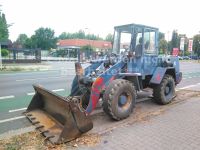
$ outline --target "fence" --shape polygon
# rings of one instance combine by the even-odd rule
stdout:
[[[4,57],[2,57],[2,62],[5,63],[39,63],[42,61],[78,61],[85,62],[89,61],[93,59],[97,59],[98,57],[97,53],[95,52],[80,52],[79,50],[73,51],[68,52],[70,51],[63,50],[66,54],[62,56],[57,56],[59,53],[56,51],[52,53],[52,52],[50,53],[49,51],[38,49],[17,49],[11,48],[10,47],[8,56]]]
[[[3,64],[4,63],[40,63],[41,61],[41,50],[39,49],[15,49],[11,48],[13,49],[8,49],[9,53],[8,56],[6,56],[2,57]]]

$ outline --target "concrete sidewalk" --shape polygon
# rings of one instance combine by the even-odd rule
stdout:
[[[117,128],[106,134],[102,135],[100,143],[95,147],[87,148],[89,147],[81,147],[77,148],[80,149],[115,150],[200,150],[200,97],[196,97],[178,104],[173,107],[171,107],[162,114],[150,118],[146,121],[137,122],[132,124],[127,125],[123,127]]]

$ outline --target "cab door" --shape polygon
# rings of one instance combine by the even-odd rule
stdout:
[[[146,75],[152,75],[156,67],[158,62],[157,63],[158,59],[158,31],[157,29],[145,28],[144,33],[143,51],[143,74]]]

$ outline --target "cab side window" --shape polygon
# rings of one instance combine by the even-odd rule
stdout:
[[[156,54],[156,33],[157,32],[146,29],[144,33],[144,52],[147,54]]]

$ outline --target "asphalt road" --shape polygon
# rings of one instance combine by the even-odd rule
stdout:
[[[60,88],[64,88],[65,89],[69,87],[69,83],[70,83],[74,76],[75,75],[68,75],[64,73],[68,71],[66,70],[55,70],[55,71],[35,72],[20,73],[4,74],[0,74],[0,97],[7,96],[11,95],[20,96],[24,94],[33,92],[32,84],[40,84],[45,87],[51,90]]]
[[[65,89],[63,90],[69,91],[71,86],[72,81],[75,75],[74,62],[68,62],[62,61],[64,62],[44,62],[48,64],[46,65],[51,65],[51,70],[41,71],[27,72],[7,73],[0,73],[0,100],[2,96],[3,97],[17,97],[27,95],[29,93],[33,93],[34,91],[32,87],[33,84],[38,84],[50,90],[61,91],[63,91],[59,89]],[[87,66],[87,64],[83,64],[83,67]]]
[[[196,90],[200,90],[200,63],[196,63],[188,61],[189,62],[181,62],[180,65],[181,72],[183,73],[183,78],[181,82],[176,88],[179,89],[187,89]]]
[[[52,70],[47,71],[31,72],[12,73],[0,74],[0,134],[4,133],[8,131],[14,130],[31,126],[29,122],[22,114],[22,113],[30,102],[32,97],[34,93],[32,86],[32,84],[39,84],[50,90],[51,90],[63,96],[67,96],[68,95],[75,72],[74,71],[74,63],[64,62],[51,62]],[[183,79],[181,83],[177,86],[177,90],[185,89],[200,90],[200,64],[192,62],[181,62],[181,70],[183,73]]]

